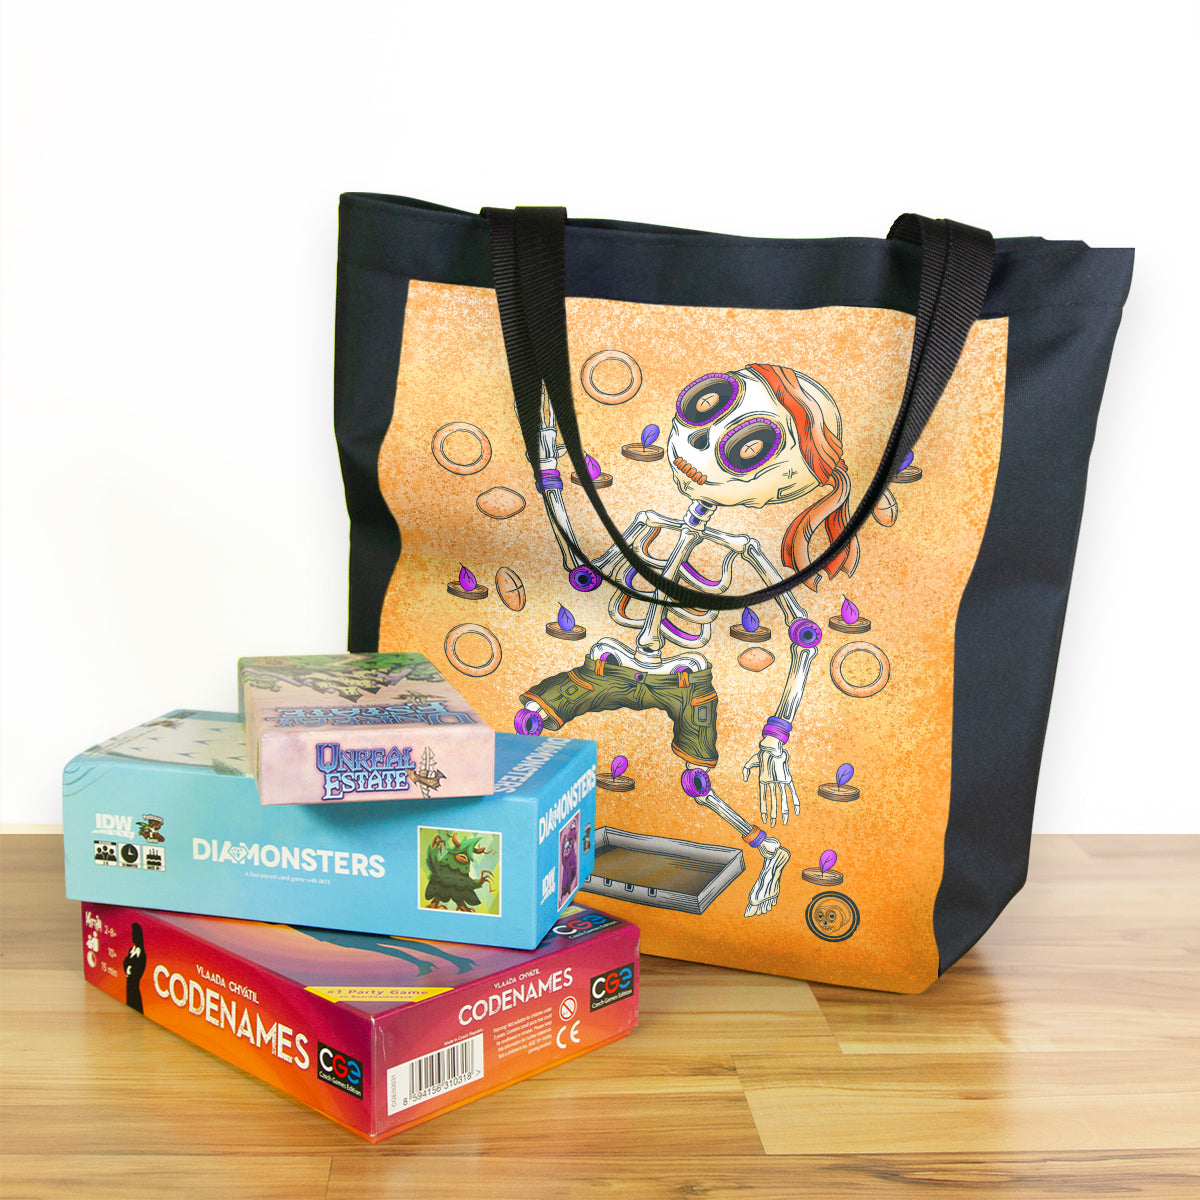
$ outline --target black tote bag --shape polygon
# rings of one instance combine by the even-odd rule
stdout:
[[[430,656],[498,730],[596,739],[600,756],[595,872],[580,898],[638,922],[647,952],[864,987],[917,992],[971,947],[1023,883],[1042,746],[1100,396],[1132,268],[1132,252],[1030,238],[1000,239],[955,223],[903,217],[887,239],[751,239],[610,221],[567,220],[560,209],[488,210],[481,217],[394,196],[344,195],[339,248],[335,417],[351,525],[349,649],[418,650]]]

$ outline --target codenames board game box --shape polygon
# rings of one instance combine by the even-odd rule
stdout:
[[[64,771],[63,820],[67,895],[71,898],[195,913],[530,949],[542,939],[594,865],[596,744],[581,740],[497,735],[492,796],[327,805],[261,805],[248,766],[241,724],[235,714],[178,710],[74,757]]]
[[[375,1141],[626,1035],[638,1021],[638,928],[583,907],[569,906],[537,949],[526,952],[152,911],[84,902],[81,913],[86,980],[160,1024]]]
[[[434,800],[491,793],[495,734],[428,659],[418,653],[367,653],[241,658],[238,667],[239,704],[244,717],[250,772],[255,776],[262,804],[334,803],[402,799]]]

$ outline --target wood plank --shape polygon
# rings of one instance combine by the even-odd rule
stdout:
[[[126,1145],[141,1142],[140,1152],[57,1155],[51,1159],[29,1154],[5,1155],[0,1196],[33,1200],[160,1200],[165,1196],[185,1198],[219,1196],[228,1200],[323,1200],[327,1193],[331,1162],[328,1157],[297,1157],[288,1153],[245,1156],[169,1154],[156,1149],[162,1143],[151,1128],[130,1128],[122,1141]]]
[[[1015,1054],[853,1055],[782,1061],[771,1057],[740,1057],[735,1060],[767,1155],[806,1153],[837,1154],[905,1154],[936,1148],[960,1153],[1063,1152],[1107,1149],[1200,1148],[1200,1079],[1196,1045],[1181,1045],[1178,1052],[1079,1054]]]
[[[1095,967],[1065,967],[1050,975],[1042,969],[984,973],[955,967],[925,994],[882,999],[875,993],[815,986],[823,1015],[844,1053],[925,1053],[973,1050],[978,1052],[1109,1051],[1118,1029],[1122,1049],[1168,1049],[1191,1041],[1200,1045],[1200,971],[1141,971]]]
[[[1155,1200],[1194,1200],[1200,1157],[1187,1152],[1130,1152],[1060,1155],[958,1155],[943,1153],[896,1156],[852,1156],[791,1155],[772,1158],[696,1156],[685,1162],[658,1156],[593,1156],[569,1154],[557,1149],[531,1160],[510,1156],[489,1158],[486,1169],[487,1200],[578,1200],[582,1197],[635,1197],[639,1200],[678,1200],[682,1197],[728,1197],[732,1200],[876,1200],[885,1194],[935,1195],[942,1200],[978,1200],[982,1196],[1003,1196],[1005,1200],[1049,1200],[1054,1197],[1146,1197]],[[461,1200],[465,1181],[478,1179],[479,1165],[473,1156],[412,1157],[390,1152],[385,1142],[372,1155],[334,1156],[327,1200],[385,1200],[418,1196],[423,1200]]]

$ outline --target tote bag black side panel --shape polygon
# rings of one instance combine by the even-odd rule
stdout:
[[[399,529],[378,487],[378,456],[392,416],[408,280],[361,264],[345,250],[344,225],[338,265],[335,331],[334,418],[350,528],[348,648],[352,653],[376,650],[386,590],[401,549]]]
[[[982,935],[1025,882],[1036,791],[1098,409],[1132,267],[1133,252],[1109,252],[1120,255],[1125,270],[1110,281],[1104,300],[1019,307],[1010,314],[1004,424],[995,494],[980,551],[962,599],[956,625],[951,797],[945,841],[943,876],[933,913],[940,973],[965,953]],[[1086,269],[1085,263],[1060,263],[1062,289],[1069,292],[1070,275]]]

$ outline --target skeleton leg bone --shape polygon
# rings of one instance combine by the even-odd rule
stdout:
[[[689,768],[682,773],[681,784],[685,793],[693,797],[698,804],[708,808],[736,829],[747,844],[758,850],[764,861],[760,873],[751,890],[744,916],[748,917],[765,914],[774,907],[779,898],[781,875],[790,857],[790,852],[775,838],[767,836],[764,830],[746,821],[723,801],[714,791],[708,773],[698,768]]]

